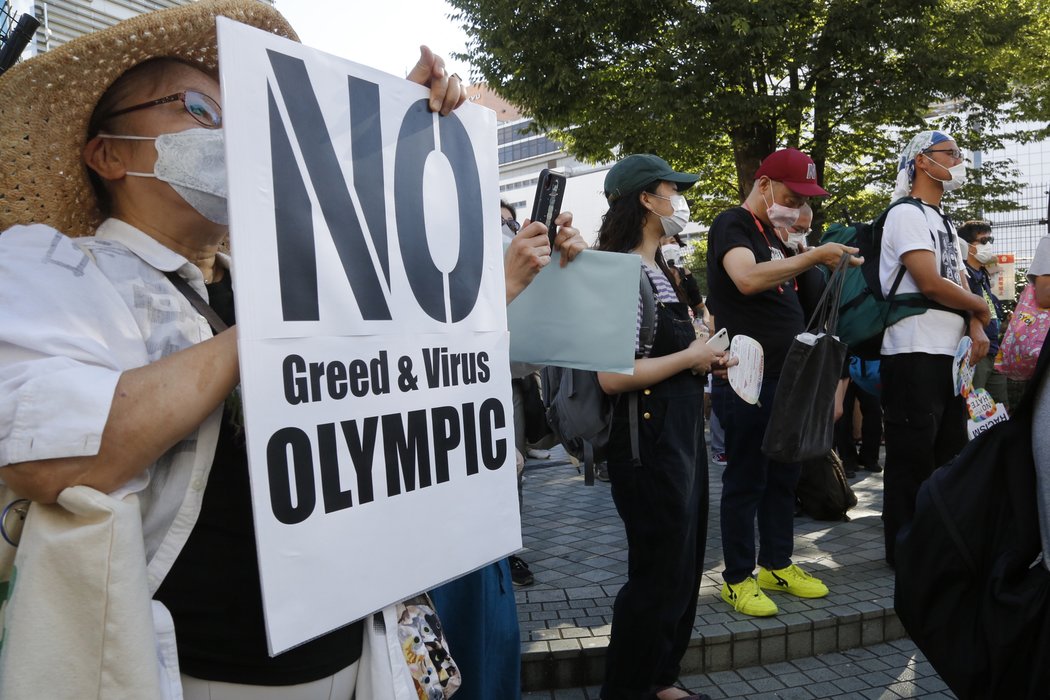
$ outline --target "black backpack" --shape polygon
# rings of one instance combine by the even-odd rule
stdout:
[[[896,541],[895,609],[907,632],[958,698],[1047,698],[1050,693],[1050,574],[1042,560],[1035,463],[1032,448],[1034,400],[1050,357],[1045,342],[1036,372],[1027,393],[1011,418],[979,435],[952,461],[936,470],[919,490],[913,522],[903,528]]]
[[[867,359],[879,359],[883,333],[887,327],[906,317],[921,314],[932,308],[958,312],[935,302],[919,293],[895,293],[907,270],[901,265],[888,294],[883,294],[879,271],[882,248],[882,237],[885,220],[890,210],[901,204],[909,204],[923,210],[921,201],[912,197],[903,197],[893,202],[871,223],[831,224],[820,239],[820,243],[835,242],[858,248],[865,261],[861,266],[847,268],[840,302],[837,335],[848,346],[850,354]]]
[[[605,460],[605,449],[608,444],[615,404],[614,399],[603,392],[595,371],[552,366],[545,366],[541,372],[543,401],[546,408],[547,421],[557,440],[568,453],[584,463],[585,485],[594,485],[594,464]],[[640,338],[642,347],[651,345],[655,336],[655,290],[643,268],[640,273],[639,291],[642,308]],[[632,455],[636,461],[639,457],[637,439],[637,392],[622,393],[616,400],[630,400],[631,437]]]
[[[857,505],[857,499],[846,477],[842,463],[837,453],[830,450],[825,456],[804,460],[801,464],[801,473],[796,489],[796,497],[803,512],[816,520],[833,521],[848,520],[847,512]]]

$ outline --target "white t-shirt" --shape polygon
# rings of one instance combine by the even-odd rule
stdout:
[[[1027,272],[1027,277],[1030,282],[1035,282],[1036,277],[1044,275],[1050,275],[1050,236],[1045,236],[1040,239],[1033,257],[1032,262]]]
[[[915,250],[930,250],[937,256],[941,276],[963,286],[962,258],[959,253],[955,229],[942,215],[939,208],[924,203],[921,212],[918,207],[905,203],[894,207],[888,214],[884,225],[880,263],[880,280],[883,293],[888,295],[901,266],[900,256]],[[966,330],[966,323],[959,314],[930,308],[925,313],[905,318],[887,328],[883,338],[881,354],[923,353],[952,355]],[[920,291],[911,274],[906,271],[895,294],[916,293]]]

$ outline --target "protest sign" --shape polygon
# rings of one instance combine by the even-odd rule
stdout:
[[[271,655],[280,652],[504,556],[520,547],[501,242],[494,113],[470,104],[443,118],[427,110],[428,89],[221,18],[219,42],[243,404],[264,609]]]
[[[551,262],[541,270],[533,281],[508,307],[508,321],[511,333],[510,358],[519,362],[631,374],[634,370],[635,348],[638,320],[640,257],[636,255],[588,250],[582,253],[567,267],[560,266],[560,254],[556,252]]]
[[[997,255],[997,259],[990,276],[993,293],[1001,300],[1008,301],[1015,301],[1017,296],[1016,283],[1016,272],[1015,255],[1011,253]]]

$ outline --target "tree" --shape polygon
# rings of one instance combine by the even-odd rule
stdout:
[[[691,241],[683,257],[683,263],[684,267],[688,267],[696,279],[701,293],[705,298],[709,292],[707,277],[707,267],[708,239],[702,239]]]
[[[990,147],[1002,140],[1003,126],[1019,119],[1046,119],[1050,112],[1050,0],[587,0],[556,0],[526,5],[514,0],[449,0],[471,39],[465,56],[489,85],[533,117],[538,128],[553,130],[577,158],[603,162],[630,152],[655,152],[703,178],[688,194],[696,219],[709,223],[717,212],[741,200],[762,157],[779,147],[795,146],[812,154],[820,177],[833,196],[817,205],[816,225],[822,222],[821,204],[835,217],[871,218],[884,205],[896,171],[895,155],[913,133],[927,127],[932,108],[942,110],[932,121],[950,128],[963,148]],[[985,168],[977,184],[966,187],[964,207],[976,212],[1006,208],[1015,173],[1003,165]]]

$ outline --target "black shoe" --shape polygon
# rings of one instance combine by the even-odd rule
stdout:
[[[843,462],[843,469],[844,473],[847,478],[853,478],[856,476],[856,472],[857,464],[851,461],[852,462]]]
[[[603,462],[595,465],[595,478],[600,481],[605,482],[609,482],[610,480],[608,473],[607,463]]]
[[[879,473],[883,471],[883,467],[879,463],[877,459],[862,459],[860,461],[861,468],[872,473]]]
[[[648,697],[652,700],[659,700],[659,692],[666,689],[675,688],[691,694],[680,700],[712,700],[709,695],[702,693],[695,693],[686,687],[680,682],[676,682],[673,686],[661,687],[656,687],[651,690],[651,695]]]
[[[513,585],[517,587],[524,587],[534,584],[535,580],[534,576],[528,566],[521,558],[513,555],[509,557],[509,563]]]

